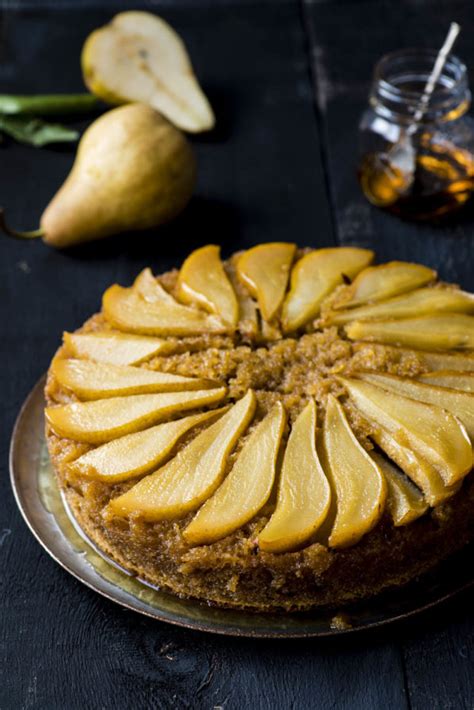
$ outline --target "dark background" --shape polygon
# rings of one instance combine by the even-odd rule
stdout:
[[[23,243],[0,237],[1,456],[0,461],[0,709],[145,708],[312,708],[457,709],[474,707],[473,639],[474,615],[468,594],[421,618],[380,632],[331,641],[260,642],[217,637],[175,628],[126,611],[90,591],[58,567],[32,538],[16,509],[8,483],[7,458],[11,429],[22,400],[47,367],[65,329],[72,330],[99,308],[102,291],[114,280],[126,285],[145,264],[159,271],[178,265],[189,249],[208,242],[222,243],[224,254],[266,240],[292,240],[304,245],[354,244],[376,248],[380,259],[417,259],[438,269],[442,277],[473,290],[474,210],[470,209],[447,226],[418,226],[403,223],[372,208],[360,194],[355,177],[358,118],[365,104],[373,63],[386,51],[412,45],[439,46],[452,19],[464,26],[456,52],[474,68],[474,4],[471,0],[315,1],[277,0],[273,2],[172,0],[146,4],[173,24],[188,45],[197,73],[217,112],[217,129],[212,135],[193,138],[199,160],[199,185],[190,207],[172,226],[138,237],[126,236],[61,253],[38,243]],[[78,54],[86,35],[118,10],[138,6],[133,2],[37,2],[0,2],[0,92],[76,91],[82,88]],[[37,150],[8,142],[0,147],[0,203],[6,207],[10,222],[19,228],[34,228],[44,207],[71,168],[73,148]]]

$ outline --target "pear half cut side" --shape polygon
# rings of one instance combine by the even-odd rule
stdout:
[[[108,514],[124,517],[134,515],[149,521],[178,518],[197,508],[214,493],[223,478],[228,457],[241,435],[245,431],[253,417],[256,405],[256,396],[250,389],[247,394],[216,422],[199,434],[165,465],[153,473],[144,478],[124,494],[111,500],[108,507]]]
[[[318,530],[328,514],[331,496],[330,486],[319,459],[316,447],[316,404],[312,399],[298,416],[291,429],[284,455],[279,485],[276,509],[269,521],[258,537],[258,544],[261,549],[268,552],[284,552],[295,549],[305,542]]]
[[[258,513],[268,500],[274,483],[277,458],[286,419],[285,411],[281,403],[277,403],[267,416],[258,424],[242,448],[232,469],[212,497],[207,500],[184,531],[183,535],[190,545],[210,544],[226,536],[244,525]]]

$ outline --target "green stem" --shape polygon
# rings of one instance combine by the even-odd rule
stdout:
[[[18,231],[10,228],[6,223],[4,209],[0,207],[0,229],[6,234],[11,237],[22,239],[33,239],[43,237],[45,233],[43,229],[40,228],[36,230],[28,231]]]
[[[0,95],[0,113],[9,115],[12,114],[30,114],[43,116],[87,113],[95,109],[98,105],[98,100],[94,95],[86,93],[81,94],[26,95]]]

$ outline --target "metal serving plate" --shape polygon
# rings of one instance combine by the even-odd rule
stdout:
[[[381,595],[369,601],[344,608],[344,625],[335,623],[335,610],[318,610],[307,613],[270,615],[219,609],[193,600],[181,599],[152,587],[131,575],[107,558],[86,538],[67,509],[57,487],[47,453],[44,436],[44,400],[43,391],[45,380],[44,376],[32,390],[19,413],[13,432],[10,453],[11,482],[17,503],[29,528],[46,551],[65,569],[83,583],[109,599],[127,608],[162,621],[189,628],[232,636],[290,638],[335,636],[373,628],[407,618],[432,607],[474,584],[472,566],[469,562],[472,551],[472,546],[440,566],[432,573],[401,589]]]

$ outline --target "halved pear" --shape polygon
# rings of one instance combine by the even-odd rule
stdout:
[[[132,289],[146,301],[149,303],[165,303],[171,306],[178,305],[173,296],[169,293],[166,290],[153,275],[151,270],[148,266],[140,272],[133,283]]]
[[[204,430],[164,466],[141,480],[127,492],[119,497],[111,500],[108,511],[113,515],[126,517],[132,515],[151,521],[181,517],[188,512],[197,508],[212,495],[222,481],[228,457],[238,440],[249,424],[255,412],[256,398],[252,390],[251,390],[216,422]]]
[[[423,349],[474,349],[474,317],[457,313],[417,317],[398,320],[380,321],[354,321],[345,327],[346,334],[352,340],[360,340]]]
[[[350,308],[371,302],[375,302],[390,298],[424,286],[435,279],[437,275],[435,271],[421,264],[398,261],[393,261],[381,265],[369,267],[360,272],[338,301],[333,308]]]
[[[100,331],[87,333],[64,333],[62,338],[69,353],[78,358],[84,358],[99,362],[121,365],[136,365],[153,357],[166,350],[167,345],[165,340],[150,337],[129,335],[110,331]]]
[[[327,324],[343,325],[356,320],[374,320],[399,319],[417,317],[425,315],[448,313],[474,313],[474,295],[463,291],[454,289],[430,288],[423,288],[371,305],[362,306],[342,311],[336,311],[330,312],[325,320]]]
[[[110,324],[122,331],[147,335],[180,336],[199,335],[203,333],[225,333],[228,329],[221,320],[198,310],[176,303],[168,303],[164,301],[148,302],[132,289],[113,285],[103,295],[103,311]]]
[[[269,521],[258,537],[259,549],[270,552],[283,552],[297,548],[311,537],[323,523],[329,511],[331,493],[329,484],[320,462],[315,443],[316,433],[316,405],[312,399],[301,412],[292,427],[283,458],[276,509]]]
[[[263,318],[268,321],[272,320],[280,308],[284,298],[288,282],[289,275],[296,248],[295,244],[279,242],[272,242],[258,245],[244,252],[237,262],[237,274],[252,295],[257,299]]]
[[[379,426],[371,436],[375,442],[397,465],[413,482],[422,492],[427,502],[432,506],[436,506],[451,497],[460,488],[462,480],[451,486],[447,486],[439,472],[435,467],[413,450],[410,446],[406,446],[399,442],[393,434]]]
[[[152,426],[165,417],[174,415],[184,411],[216,403],[222,400],[226,394],[226,387],[197,391],[174,392],[155,394],[142,394],[110,398],[87,402],[81,402],[58,406],[47,407],[45,411],[46,420],[55,433],[63,437],[93,444],[98,444]]]
[[[472,441],[474,440],[474,394],[424,383],[384,373],[363,373],[358,376],[366,382],[374,384],[392,392],[398,393],[416,400],[438,406],[446,410],[458,418],[464,426]]]
[[[472,448],[465,429],[456,417],[439,406],[428,404],[388,390],[365,381],[340,378],[355,405],[367,419],[374,421],[386,430],[405,447],[409,447],[422,458],[435,467],[448,486],[452,485],[463,478],[472,469]]]
[[[302,257],[294,266],[291,273],[291,288],[283,304],[282,317],[282,323],[285,332],[295,331],[318,316],[323,300],[339,285],[343,282],[343,275],[352,279],[374,259],[374,252],[370,250],[348,247],[335,247],[315,250]]]
[[[276,463],[286,419],[285,411],[281,403],[277,403],[266,417],[260,422],[244,445],[232,469],[212,497],[207,500],[184,531],[183,536],[190,545],[209,544],[226,536],[244,525],[258,513],[268,500],[274,483]]]
[[[425,373],[420,375],[419,379],[425,383],[458,390],[461,390],[465,392],[474,393],[474,372],[462,372],[454,370],[440,370],[438,371]]]
[[[192,252],[184,262],[179,273],[178,282],[178,294],[180,299],[186,303],[197,303],[210,312],[218,315],[224,321],[235,328],[239,318],[239,310],[236,295],[223,266],[220,256],[220,246],[207,245]]]
[[[354,544],[375,526],[383,513],[387,492],[387,484],[379,467],[359,443],[351,429],[341,405],[333,396],[329,394],[323,430],[323,442],[326,467],[334,498],[335,515],[328,541],[330,547],[338,548],[347,547]]]
[[[178,127],[188,132],[197,132],[211,129],[215,122],[212,110],[195,77],[189,57],[182,39],[163,19],[151,13],[136,11],[129,11],[117,14],[110,23],[92,33],[88,38],[82,50],[81,62],[85,83],[91,91],[104,101],[115,104],[138,102],[148,104],[165,116]]]
[[[388,487],[387,506],[393,521],[395,527],[407,525],[423,515],[429,507],[425,500],[421,491],[416,488],[402,472],[385,458],[372,451],[371,455],[383,473],[387,482]]]
[[[138,367],[115,365],[87,360],[54,358],[51,371],[61,385],[71,390],[81,399],[95,399],[125,395],[159,392],[164,392],[205,389],[211,387],[213,383],[209,380],[198,378],[180,376],[165,372],[159,372]]]
[[[173,449],[177,442],[192,428],[223,414],[229,408],[222,408],[185,417],[177,420],[156,425],[148,429],[121,437],[98,447],[84,454],[68,465],[68,471],[74,476],[81,476],[109,483],[115,483],[139,476],[150,471],[165,459]]]

